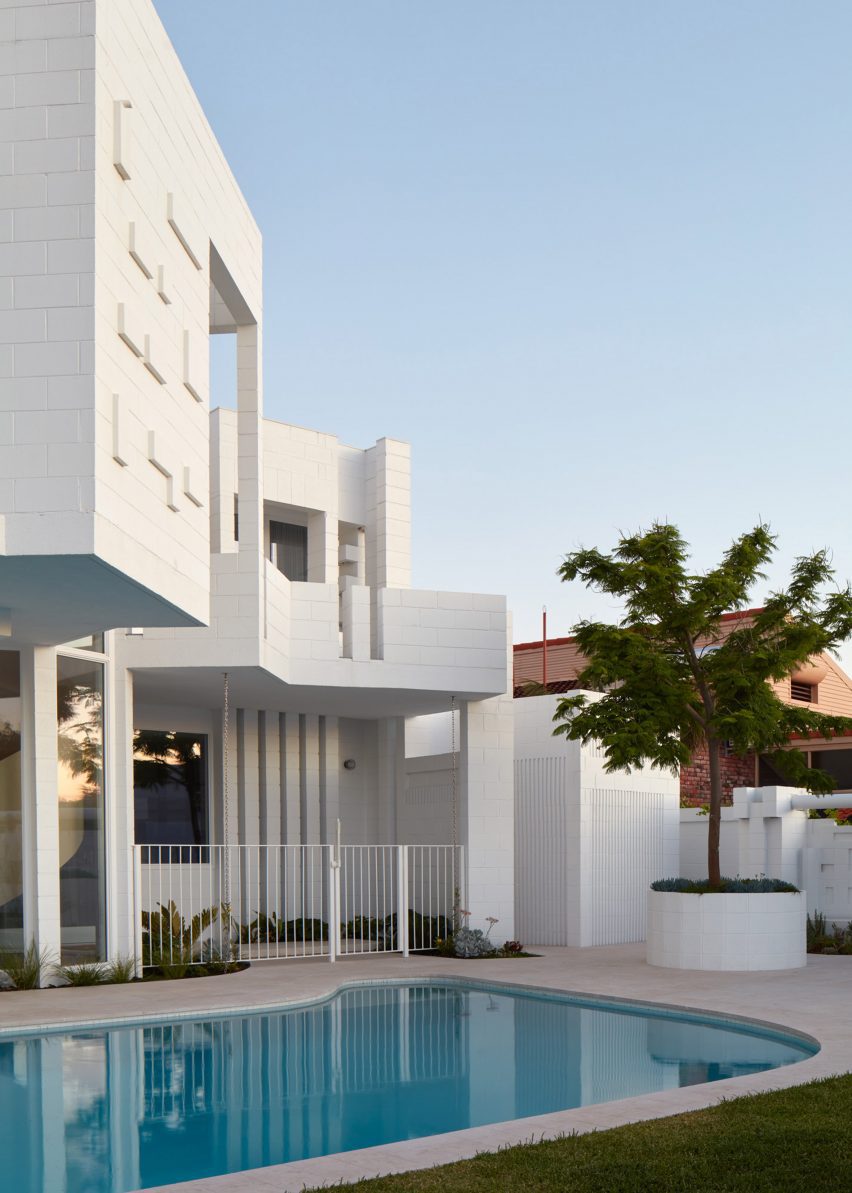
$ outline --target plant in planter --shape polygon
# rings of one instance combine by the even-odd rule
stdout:
[[[616,625],[583,620],[573,631],[587,663],[579,678],[580,686],[603,693],[595,702],[582,695],[563,698],[557,706],[554,732],[582,742],[597,741],[603,749],[609,771],[647,764],[675,772],[688,763],[697,747],[706,747],[710,782],[708,818],[708,891],[724,892],[719,853],[723,787],[721,762],[724,749],[741,756],[753,752],[769,755],[775,767],[794,785],[819,794],[833,791],[834,779],[808,764],[804,753],[789,748],[791,736],[816,734],[823,737],[852,731],[852,719],[822,714],[809,707],[785,705],[771,685],[806,667],[815,656],[835,649],[852,634],[852,591],[848,585],[828,591],[834,575],[827,550],[795,560],[788,587],[772,594],[763,607],[738,618],[730,615],[747,607],[750,593],[775,552],[776,540],[764,523],[734,541],[716,568],[697,574],[688,570],[687,544],[672,524],[654,524],[649,530],[622,537],[612,554],[584,548],[567,556],[559,571],[564,581],[576,580],[621,602],[625,613]],[[672,901],[678,892],[662,893]]]

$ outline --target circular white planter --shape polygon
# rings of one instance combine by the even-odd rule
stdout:
[[[805,893],[729,894],[690,894],[649,890],[647,909],[646,957],[649,964],[661,967],[723,971],[777,970],[799,968],[806,966],[806,928],[807,906]]]

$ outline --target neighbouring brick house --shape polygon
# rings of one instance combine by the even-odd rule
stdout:
[[[792,704],[801,704],[825,713],[852,717],[852,680],[832,657],[824,654],[790,678],[773,685],[780,698]],[[546,667],[547,691],[553,693],[567,692],[579,686],[577,678],[583,668],[584,658],[573,637],[547,638]],[[731,751],[724,753],[722,760],[724,800],[730,802],[733,787],[781,783],[785,781],[766,758],[759,758],[753,753],[738,755]],[[838,791],[852,790],[852,736],[830,740],[812,739],[805,746],[795,743],[797,749],[807,748],[813,762],[834,775]],[[524,698],[529,682],[541,684],[545,671],[543,641],[514,644],[514,696]],[[681,800],[683,804],[699,806],[709,801],[709,766],[706,747],[702,746],[695,751],[691,764],[681,770]],[[734,627],[760,610],[753,609],[724,615],[722,627]]]

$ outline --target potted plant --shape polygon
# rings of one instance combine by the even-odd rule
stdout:
[[[761,609],[747,609],[749,595],[775,551],[776,539],[764,523],[734,541],[716,568],[699,575],[687,570],[688,546],[672,524],[654,524],[649,530],[622,537],[612,554],[584,548],[567,556],[559,571],[563,581],[577,580],[621,602],[624,612],[617,624],[583,621],[573,630],[586,661],[578,684],[601,695],[592,700],[583,695],[565,697],[557,706],[554,732],[575,740],[600,742],[609,771],[647,764],[677,772],[702,745],[708,758],[709,786],[707,881],[699,884],[676,879],[654,884],[648,903],[648,959],[650,963],[689,968],[784,968],[805,963],[806,896],[788,884],[723,878],[720,867],[723,752],[767,754],[792,785],[817,793],[831,792],[835,781],[823,771],[810,767],[803,752],[789,748],[793,735],[829,735],[852,732],[852,719],[822,714],[810,707],[785,705],[772,686],[836,649],[852,632],[852,591],[848,585],[828,591],[834,576],[826,550],[795,560],[788,588],[772,594]]]

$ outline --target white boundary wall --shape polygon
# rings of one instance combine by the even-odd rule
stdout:
[[[852,922],[852,826],[842,826],[830,819],[809,819],[807,810],[795,807],[795,802],[809,798],[804,793],[792,788],[735,788],[733,806],[723,808],[721,832],[721,866],[723,875],[753,877],[761,874],[788,880],[806,891],[808,913],[821,912],[833,923]],[[680,811],[680,874],[692,878],[705,878],[708,819],[691,808]],[[835,800],[825,806],[837,806]]]
[[[607,775],[602,749],[552,737],[552,719],[559,697],[550,695],[515,700],[516,931],[525,944],[600,945],[644,940],[646,888],[653,879],[676,872],[678,861],[679,778],[650,768]]]

